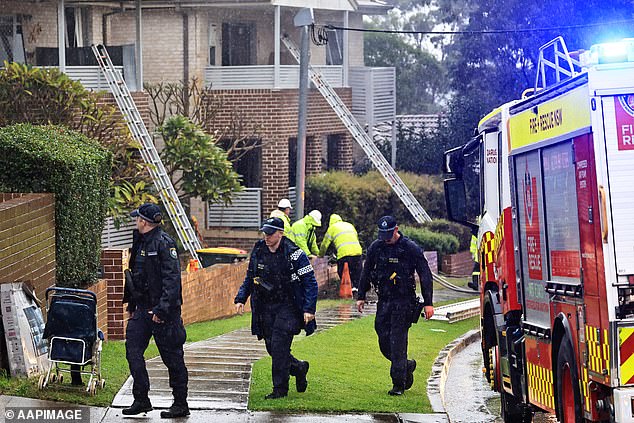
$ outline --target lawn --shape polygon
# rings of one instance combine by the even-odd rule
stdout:
[[[469,330],[478,328],[478,317],[452,324],[439,321],[420,321],[410,329],[409,344],[409,357],[417,360],[414,386],[401,397],[392,397],[386,394],[392,385],[389,375],[389,363],[379,352],[373,317],[365,317],[309,337],[296,337],[293,346],[293,353],[298,359],[310,361],[308,390],[300,395],[295,390],[293,377],[290,382],[289,397],[278,400],[264,400],[264,396],[271,391],[271,361],[269,356],[254,363],[249,399],[249,409],[256,410],[303,411],[318,412],[404,412],[423,413],[432,412],[426,393],[427,379],[430,374],[432,365],[440,350],[452,341]]]
[[[0,394],[67,402],[76,404],[100,406],[109,406],[129,375],[129,370],[125,355],[125,341],[107,341],[103,343],[102,360],[102,374],[106,381],[106,386],[104,390],[98,390],[94,397],[89,396],[82,388],[70,386],[70,374],[64,373],[64,383],[52,385],[41,391],[37,387],[38,378],[9,378],[5,375],[0,375]],[[210,321],[191,324],[187,326],[187,342],[196,342],[217,336],[238,329],[249,326],[251,321],[251,313],[245,313],[244,315]],[[320,300],[318,304],[318,309],[333,307],[340,304],[345,300]],[[145,354],[146,359],[158,356],[158,350],[152,340]],[[87,375],[83,380],[87,382]]]

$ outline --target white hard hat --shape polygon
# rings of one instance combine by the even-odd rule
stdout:
[[[312,210],[309,214],[315,221],[317,224],[317,226],[321,226],[321,221],[322,215],[320,211],[318,210]]]
[[[281,199],[278,204],[278,208],[284,208],[282,209],[289,208],[293,209],[292,208],[291,201],[290,203],[289,199],[283,198],[285,199]]]

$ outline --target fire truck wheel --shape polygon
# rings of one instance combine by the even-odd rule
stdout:
[[[504,422],[505,423],[531,423],[533,419],[533,413],[528,405],[520,402],[513,396],[504,392],[501,395],[501,416]]]
[[[578,382],[578,374],[576,362],[574,357],[572,344],[569,337],[565,336],[562,340],[558,354],[557,363],[556,406],[559,413],[559,421],[563,423],[581,423],[583,415],[581,405],[581,399]]]

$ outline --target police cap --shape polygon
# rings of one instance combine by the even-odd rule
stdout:
[[[394,217],[390,216],[384,216],[379,219],[378,224],[378,239],[383,240],[387,240],[392,238],[394,231],[397,227],[397,223]]]

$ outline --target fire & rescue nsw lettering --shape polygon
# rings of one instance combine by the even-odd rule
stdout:
[[[515,150],[538,142],[563,136],[574,131],[580,131],[591,126],[590,111],[590,101],[587,86],[579,86],[555,98],[540,104],[539,106],[523,108],[519,113],[515,114],[511,110],[511,116],[509,120],[509,138],[511,153]]]
[[[563,110],[561,108],[537,115],[529,120],[529,130],[531,134],[538,134],[540,131],[543,132],[553,129],[562,125],[563,117]]]

